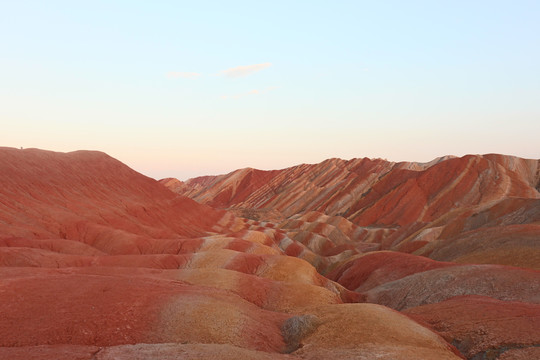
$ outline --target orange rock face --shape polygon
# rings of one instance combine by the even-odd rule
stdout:
[[[98,152],[55,153],[41,150],[0,148],[0,359],[331,359],[453,359],[498,356],[502,359],[534,357],[539,341],[537,321],[540,289],[538,258],[540,224],[539,161],[494,155],[440,158],[430,163],[392,163],[381,160],[359,159],[348,161],[333,159],[318,164],[273,171],[243,169],[221,177],[208,176],[183,182],[165,178],[161,184],[134,171],[113,158]]]

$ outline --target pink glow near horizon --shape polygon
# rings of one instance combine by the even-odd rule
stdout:
[[[527,158],[540,158],[540,101],[540,48],[538,44],[540,2],[486,6],[481,2],[451,3],[383,2],[312,3],[276,1],[271,6],[255,3],[248,7],[216,2],[211,8],[202,1],[186,4],[129,3],[129,17],[122,2],[93,3],[69,2],[61,6],[37,2],[30,7],[21,2],[6,2],[0,13],[0,31],[8,35],[2,45],[5,56],[0,58],[0,145],[66,151],[85,149],[104,151],[147,176],[184,178],[229,172],[242,167],[275,169],[337,157],[345,159],[365,157],[424,162],[446,155],[501,153]]]

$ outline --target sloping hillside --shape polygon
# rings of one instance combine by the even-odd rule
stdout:
[[[297,240],[318,255],[339,254],[340,250],[349,250],[360,253],[367,249],[394,250],[428,256],[438,260],[455,260],[459,262],[490,263],[539,268],[540,261],[537,239],[540,235],[540,161],[493,154],[438,158],[429,163],[393,163],[378,159],[328,160],[319,164],[298,166],[277,171],[264,171],[244,168],[225,175],[190,179],[179,187],[171,186],[172,178],[161,181],[171,189],[204,204],[233,211],[238,215],[256,220],[274,223],[274,228],[284,230],[292,240]]]

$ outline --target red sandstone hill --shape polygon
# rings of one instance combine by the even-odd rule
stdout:
[[[361,253],[366,248],[407,252],[431,257],[438,260],[477,263],[489,263],[540,268],[540,248],[537,240],[540,236],[540,160],[530,160],[507,156],[490,154],[440,158],[428,163],[394,163],[378,159],[329,160],[313,165],[301,165],[277,171],[263,171],[252,169],[242,169],[224,175],[191,179],[177,186],[172,178],[161,181],[173,191],[188,196],[201,203],[233,211],[240,216],[273,223],[275,228],[283,230],[294,240],[307,246],[296,251],[311,251],[321,256],[336,255],[345,250]],[[323,259],[318,261],[326,264],[333,261]]]
[[[184,197],[174,197],[167,191],[157,186],[154,180],[137,173],[118,161],[102,153],[83,151],[64,154],[31,149],[22,150],[2,148],[0,159],[0,182],[2,186],[0,201],[2,206],[0,230],[4,237],[9,236],[27,238],[59,238],[77,240],[92,245],[108,253],[123,245],[132,246],[146,238],[173,238],[202,235],[209,231],[226,213],[197,203]],[[130,252],[139,252],[143,250],[131,248]],[[127,249],[117,249],[123,253]]]
[[[178,182],[171,179],[162,180],[167,186],[196,200],[220,208],[278,210],[286,217],[309,211],[319,211],[331,216],[343,216],[362,226],[384,226],[403,225],[414,221],[429,222],[452,210],[469,205],[478,205],[508,197],[540,198],[540,160],[529,160],[507,156],[490,154],[486,155],[470,155],[460,158],[442,158],[426,164],[412,163],[394,163],[379,159],[372,160],[367,158],[350,160],[330,159],[318,164],[310,165],[305,164],[277,171],[264,171],[248,168],[234,171],[225,175],[193,178],[178,186]],[[383,207],[390,202],[400,206]]]
[[[104,153],[83,151],[68,153],[0,148],[0,359],[328,359],[453,359],[496,356],[508,359],[535,354],[538,345],[535,318],[540,300],[540,271],[533,270],[538,247],[538,223],[537,162],[493,155],[462,159],[442,158],[428,164],[330,160],[326,163],[270,172],[243,170],[223,179],[223,191],[213,191],[217,177],[206,177],[184,183],[170,179],[162,183],[189,196],[202,195],[196,201],[171,192],[161,184],[134,171]],[[423,200],[425,210],[410,216],[406,209],[415,198]],[[466,310],[463,317],[446,316],[461,306]],[[381,216],[371,222],[362,216],[379,212]],[[494,187],[492,175],[505,180]],[[419,190],[425,197],[407,195]],[[274,195],[267,198],[270,183]],[[407,206],[396,212],[402,200]]]

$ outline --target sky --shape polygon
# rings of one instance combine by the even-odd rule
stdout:
[[[362,157],[382,158],[394,161],[428,161],[443,155],[498,153],[540,159],[540,1],[276,1],[51,1],[0,0],[0,146],[38,148],[56,151],[100,150],[152,178],[176,177],[182,180],[201,175],[226,173],[239,168],[277,169],[336,157],[346,159]]]

